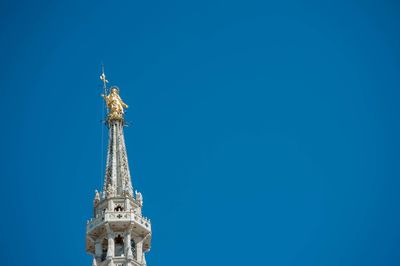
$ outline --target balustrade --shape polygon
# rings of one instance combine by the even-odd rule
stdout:
[[[87,230],[89,231],[96,227],[100,224],[104,222],[111,221],[129,221],[133,222],[134,221],[143,226],[149,229],[150,229],[151,225],[150,220],[145,217],[143,217],[137,214],[133,213],[133,211],[107,211],[102,214],[98,214],[97,218],[93,218],[89,220],[87,226]]]

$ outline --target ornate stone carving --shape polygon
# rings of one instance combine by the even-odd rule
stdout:
[[[143,206],[143,197],[141,193],[136,191],[135,192],[136,200],[137,204],[141,207]]]
[[[115,196],[120,196],[133,197],[133,190],[131,182],[129,167],[125,143],[123,133],[123,121],[114,121],[109,124],[109,143],[108,148],[106,169],[104,190],[107,190],[109,183],[114,184],[115,190]]]
[[[113,234],[109,234],[108,237],[108,241],[107,258],[108,260],[112,259],[115,253],[114,250],[114,241]]]
[[[125,233],[124,246],[125,244],[125,253],[128,259],[129,260],[133,260],[133,256],[131,244],[131,234],[130,229],[129,231]]]
[[[100,201],[100,195],[98,191],[96,190],[95,190],[94,205],[95,206],[97,206]]]
[[[113,185],[109,184],[108,184],[106,192],[107,196],[107,198],[110,198],[115,196],[115,189]]]

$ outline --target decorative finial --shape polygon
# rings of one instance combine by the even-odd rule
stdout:
[[[97,206],[97,205],[100,201],[100,195],[98,191],[96,190],[95,190],[94,205]]]

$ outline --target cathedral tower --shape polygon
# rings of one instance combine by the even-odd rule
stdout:
[[[87,222],[86,235],[86,251],[93,255],[93,265],[102,266],[145,266],[146,264],[144,253],[150,250],[151,236],[151,227],[150,220],[142,216],[143,199],[140,192],[133,193],[133,188],[132,184],[123,132],[124,123],[124,110],[128,107],[121,99],[119,95],[119,89],[111,86],[110,93],[106,95],[107,91],[106,86],[107,81],[103,72],[100,78],[103,80],[104,84],[105,95],[102,95],[107,105],[108,113],[106,119],[106,124],[109,133],[109,137],[107,157],[103,191],[99,192],[95,191],[93,205],[93,218]]]

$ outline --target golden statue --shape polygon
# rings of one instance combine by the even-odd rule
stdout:
[[[117,87],[112,87],[109,95],[105,95],[103,94],[101,95],[104,99],[109,110],[108,117],[106,118],[110,121],[111,120],[122,120],[123,118],[124,113],[124,109],[128,108],[128,104],[127,106],[122,100],[119,95],[119,91]]]

